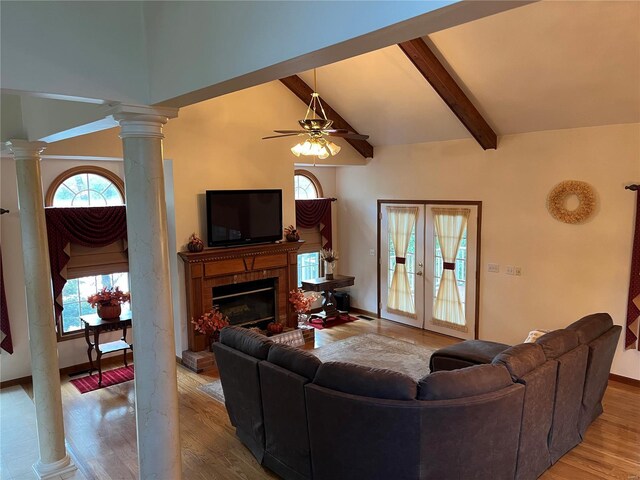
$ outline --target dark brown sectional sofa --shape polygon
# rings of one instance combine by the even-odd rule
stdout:
[[[260,463],[286,479],[385,479],[534,479],[579,442],[587,427],[602,411],[601,402],[620,330],[605,313],[586,317],[567,328],[542,336],[536,344],[505,345],[490,359],[483,344],[475,343],[484,353],[472,356],[469,367],[437,371],[426,375],[418,383],[401,373],[338,362],[321,363],[318,358],[305,351],[273,343],[265,337],[242,328],[230,327],[223,329],[220,341],[214,347],[229,416],[238,436]],[[456,362],[440,363],[455,368]]]

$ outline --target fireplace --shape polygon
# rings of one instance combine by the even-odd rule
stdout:
[[[178,253],[184,264],[185,291],[187,302],[187,327],[190,352],[201,352],[209,349],[208,337],[197,332],[190,320],[198,317],[211,309],[212,305],[220,305],[224,310],[228,308],[234,324],[268,323],[274,320],[260,320],[272,317],[286,326],[292,327],[296,326],[296,316],[288,300],[288,292],[297,287],[297,254],[302,242],[284,242],[271,244],[224,248],[210,248],[198,253],[186,252]],[[249,294],[258,296],[256,303],[261,305],[252,310],[252,306],[246,307],[239,302],[252,290],[262,290]]]
[[[218,307],[229,319],[230,325],[243,326],[258,326],[262,328],[268,323],[276,319],[276,310],[277,278],[268,278],[266,279],[219,286],[213,286],[212,291],[212,304]]]

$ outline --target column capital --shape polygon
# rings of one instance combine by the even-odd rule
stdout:
[[[170,119],[178,116],[178,108],[145,106],[143,105],[119,104],[112,107],[109,111],[109,115],[120,124],[121,128],[120,138],[139,137],[150,137],[163,138],[162,127]]]
[[[49,145],[45,142],[39,141],[30,141],[22,139],[12,139],[4,143],[5,145],[13,154],[15,160],[21,160],[37,158],[39,159],[42,152]]]

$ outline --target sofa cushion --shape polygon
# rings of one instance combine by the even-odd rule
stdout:
[[[430,369],[432,372],[440,370],[452,370],[458,368],[464,368],[472,365],[481,364],[489,364],[497,354],[509,348],[509,345],[495,342],[480,340],[469,340],[445,347],[438,350],[433,354],[430,360]]]
[[[545,334],[550,332],[550,330],[542,329],[537,329],[530,331],[527,337],[524,341],[523,343],[535,343],[537,339],[544,335]]]
[[[315,377],[317,370],[322,363],[317,357],[310,353],[288,345],[280,344],[273,344],[268,352],[267,361],[297,374],[311,380]]]
[[[424,377],[418,382],[418,400],[443,400],[468,397],[496,391],[514,384],[507,369],[502,365],[478,365],[456,370],[435,372]]]
[[[523,343],[512,347],[497,355],[493,360],[492,364],[499,364],[505,366],[514,380],[521,378],[529,372],[547,361],[543,350],[540,345],[531,343]]]
[[[555,359],[561,356],[567,352],[577,347],[579,344],[578,336],[576,332],[572,330],[561,329],[550,332],[544,335],[535,342],[542,347],[547,359]]]
[[[567,330],[576,331],[580,344],[588,344],[603,334],[613,326],[613,321],[611,317],[608,313],[597,313],[586,316],[566,327]]]
[[[416,396],[416,382],[407,375],[389,370],[366,367],[358,365],[340,362],[325,362],[318,368],[313,384],[349,394],[375,398],[397,400],[414,400]]]
[[[221,330],[220,338],[220,342],[224,345],[228,346],[258,359],[262,360],[266,359],[270,348],[273,343],[265,336],[241,327],[228,326]]]

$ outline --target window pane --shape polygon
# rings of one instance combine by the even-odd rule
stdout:
[[[72,206],[77,207],[101,206],[110,205],[123,205],[124,201],[123,197],[115,185],[107,178],[101,175],[89,173],[81,173],[73,176],[64,181],[55,192],[53,200],[53,206],[58,207]]]
[[[101,193],[105,191],[112,183],[106,178],[100,175],[92,174],[88,174],[88,188],[97,192]]]
[[[313,252],[309,253],[298,254],[298,286],[300,287],[303,281],[314,279],[320,277],[320,256],[319,252]]]
[[[104,287],[118,286],[123,291],[129,291],[129,280],[127,272],[118,273],[103,275],[84,277],[77,279],[68,280],[63,290],[63,301],[62,328],[63,334],[77,331],[82,328],[80,317],[82,315],[96,313],[96,309],[91,307],[87,301],[87,297],[97,292]],[[130,304],[126,303],[122,305],[122,313],[130,311]]]
[[[294,180],[294,187],[295,199],[310,199],[317,198],[318,194],[314,184],[309,178],[303,175],[295,175]]]
[[[120,205],[124,204],[123,198],[118,190],[112,183],[103,193],[105,200],[108,205]]]
[[[107,204],[106,200],[103,195],[99,192],[94,190],[89,190],[89,205],[93,207],[96,206],[106,206]]]
[[[63,184],[56,191],[53,201],[53,206],[64,207],[71,206],[73,199],[75,195],[67,186]]]
[[[72,201],[72,205],[75,207],[86,207],[90,206],[89,201],[89,197],[88,192],[89,191],[85,190],[76,195]]]
[[[65,185],[74,193],[78,193],[88,188],[88,179],[87,174],[77,174],[64,181],[64,185]]]
[[[416,237],[416,230],[414,225],[409,241],[406,253],[405,262],[405,268],[408,274],[409,283],[412,297],[415,301],[415,277],[416,255],[415,251]],[[391,232],[389,232],[388,239],[389,251],[388,269],[389,267],[388,278],[388,288],[392,287],[391,286],[394,272],[396,268],[396,255]]]
[[[455,261],[455,275],[461,302],[464,310],[465,309],[466,291],[467,256],[466,246],[467,244],[467,230],[465,229]],[[434,299],[434,306],[439,287],[443,270],[443,263],[442,254],[437,236],[434,230],[434,289],[433,293]]]

